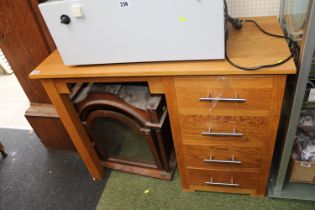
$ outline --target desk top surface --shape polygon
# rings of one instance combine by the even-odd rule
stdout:
[[[296,74],[296,68],[293,59],[283,65],[254,71],[246,71],[238,69],[232,66],[225,60],[193,61],[159,62],[124,64],[110,64],[82,66],[65,66],[57,50],[49,56],[30,74],[30,78],[35,79],[62,78],[109,77],[128,77],[151,76],[170,76],[225,75],[268,74]],[[268,36],[259,31],[253,23],[245,23],[244,28],[240,31],[229,28],[228,53],[231,60],[241,66],[257,66],[267,64],[275,63],[286,58],[290,53],[289,49],[285,40]],[[255,19],[264,29],[272,33],[283,34],[276,17],[258,17],[250,19]]]

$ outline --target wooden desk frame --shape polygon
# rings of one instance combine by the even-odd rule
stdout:
[[[70,93],[69,84],[89,82],[99,83],[114,82],[144,82],[148,83],[151,94],[164,94],[166,99],[175,149],[176,157],[180,175],[181,184],[184,191],[207,190],[225,192],[235,192],[256,195],[264,195],[266,185],[268,181],[269,171],[277,128],[279,118],[286,75],[296,73],[296,68],[293,59],[282,65],[255,71],[243,71],[232,66],[224,60],[208,61],[166,62],[126,64],[99,65],[83,66],[65,66],[58,52],[56,50],[40,65],[29,75],[33,79],[40,79],[47,93],[59,114],[61,119],[77,150],[87,167],[92,177],[96,180],[104,178],[104,169],[99,158],[96,153],[70,99],[69,94]],[[214,186],[196,186],[192,184],[184,160],[183,147],[184,145],[181,132],[178,108],[179,103],[177,97],[180,93],[176,93],[175,80],[186,77],[196,80],[194,84],[198,84],[198,80],[204,77],[211,81],[212,76],[217,77],[226,77],[233,78],[248,75],[265,77],[268,75],[273,78],[272,86],[273,88],[271,97],[274,99],[269,120],[270,124],[267,128],[270,132],[269,136],[266,138],[268,142],[265,146],[263,151],[266,156],[262,161],[264,167],[260,169],[262,174],[259,178],[259,185],[256,190],[250,189],[227,189]],[[228,50],[231,59],[243,66],[256,66],[259,64],[274,63],[291,53],[285,41],[266,36],[262,33],[252,24],[245,24],[242,31],[238,31],[230,30]],[[260,23],[266,30],[276,34],[281,34],[282,32],[276,17],[260,17],[254,19]],[[177,91],[183,91],[187,90],[185,87]]]

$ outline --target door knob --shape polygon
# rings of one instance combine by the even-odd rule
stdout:
[[[70,17],[66,15],[61,15],[60,20],[60,21],[62,24],[66,24],[66,25],[70,23],[71,21]]]

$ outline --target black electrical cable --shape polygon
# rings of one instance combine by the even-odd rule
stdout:
[[[277,38],[281,38],[285,39],[289,41],[289,45],[291,49],[292,53],[286,58],[276,63],[271,64],[267,64],[253,67],[245,67],[234,63],[229,57],[227,51],[227,46],[228,30],[226,26],[225,25],[226,34],[225,53],[225,57],[228,62],[233,66],[240,69],[249,71],[252,70],[256,70],[264,68],[273,67],[281,65],[287,62],[292,58],[294,58],[296,62],[298,59],[299,51],[299,47],[295,41],[291,38],[287,36],[280,35],[271,33],[264,30],[256,21],[252,20],[246,20],[248,19],[243,20],[236,18],[232,18],[228,13],[228,8],[225,0],[224,3],[225,7],[224,9],[226,22],[230,22],[233,26],[235,29],[240,30],[242,27],[244,22],[247,23],[252,23],[263,33],[269,36],[275,37]]]
[[[287,62],[292,58],[295,56],[295,49],[289,56],[283,60],[279,61],[278,63],[268,64],[252,67],[245,67],[234,63],[229,57],[227,51],[227,43],[226,46],[225,52],[225,57],[228,62],[233,66],[240,69],[245,70],[256,70],[264,68],[273,67],[281,65]],[[288,40],[294,45],[296,45],[296,43],[289,37],[276,34],[271,34],[273,33],[268,32],[261,28],[257,22],[253,20],[244,20],[244,22],[247,22],[254,23],[259,30],[265,34],[274,37],[279,38],[283,38]]]

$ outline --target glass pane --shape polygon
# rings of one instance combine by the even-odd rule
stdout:
[[[93,123],[93,131],[98,139],[104,146],[107,153],[109,153],[109,157],[126,160],[138,162],[142,163],[146,163],[155,165],[153,157],[148,144],[143,134],[136,131],[130,127],[126,124],[111,118],[97,118]]]
[[[308,10],[309,0],[286,0],[284,6],[285,10],[284,11],[286,26],[288,33],[294,38],[298,40],[298,39],[302,38],[303,34],[303,31],[307,13]]]

